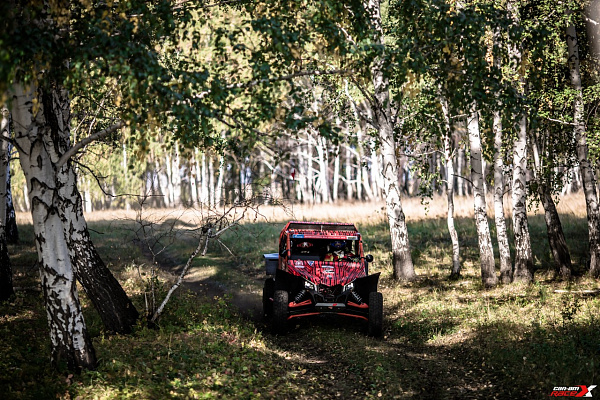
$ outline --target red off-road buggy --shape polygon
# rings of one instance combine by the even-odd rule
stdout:
[[[275,333],[286,333],[288,321],[301,317],[323,314],[336,314],[360,319],[368,322],[368,333],[373,336],[381,336],[383,319],[383,296],[377,289],[379,274],[368,275],[368,264],[374,260],[371,255],[364,255],[362,237],[353,224],[291,221],[281,230],[279,244],[279,253],[264,254],[267,277],[263,290],[263,308],[265,316],[270,319]]]

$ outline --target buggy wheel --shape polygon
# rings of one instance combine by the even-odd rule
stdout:
[[[368,306],[369,304],[368,331],[368,335],[377,337],[381,336],[382,332],[383,324],[383,297],[382,293],[378,292],[370,292]]]
[[[277,334],[281,334],[285,333],[287,326],[288,308],[289,300],[289,296],[287,291],[283,290],[277,290],[274,292],[273,303],[273,313],[272,324],[273,332]]]
[[[274,291],[275,283],[272,278],[267,278],[265,282],[263,289],[263,295],[262,299],[263,303],[263,316],[269,318],[273,315],[273,303],[272,299],[274,295]]]

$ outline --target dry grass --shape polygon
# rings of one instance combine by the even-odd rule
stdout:
[[[258,213],[249,212],[246,217],[246,221],[273,222],[282,222],[294,219],[303,220],[352,222],[361,225],[374,225],[384,222],[386,218],[385,202],[381,201],[374,202],[340,202],[333,204],[290,204],[283,206],[258,206]],[[436,196],[424,205],[419,197],[402,198],[402,203],[407,222],[429,219],[447,218],[447,205],[446,198],[442,196]],[[180,218],[184,223],[193,224],[199,223],[202,217],[210,213],[206,209],[196,208],[180,208],[176,209],[150,209],[144,212],[144,217],[150,219],[167,218]],[[582,218],[586,217],[585,199],[582,192],[559,198],[557,206],[558,212],[562,215]],[[138,213],[134,210],[104,210],[85,214],[86,219],[90,222],[107,221],[134,221]],[[456,197],[455,202],[455,218],[463,217],[468,218],[473,216],[473,197]],[[18,212],[17,217],[17,224],[31,224],[31,213]],[[488,215],[492,218],[494,214],[493,199],[489,194],[487,198]],[[506,216],[511,214],[511,199],[507,195],[504,200]],[[544,214],[541,207],[533,207],[530,211],[530,215]]]

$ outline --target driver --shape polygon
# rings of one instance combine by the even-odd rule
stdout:
[[[330,242],[329,246],[329,252],[324,256],[324,261],[354,261],[356,257],[352,252],[348,249],[344,240],[335,240]]]

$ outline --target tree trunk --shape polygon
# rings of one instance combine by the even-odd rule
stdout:
[[[548,186],[540,184],[538,193],[542,202],[545,212],[545,220],[547,228],[547,234],[551,251],[555,262],[555,270],[556,276],[562,279],[570,279],[572,268],[570,253],[567,246],[561,222],[555,204]]]
[[[526,145],[527,125],[526,117],[524,114],[519,121],[519,127],[518,136],[514,144],[513,163],[512,198],[513,208],[513,227],[515,239],[515,264],[513,274],[513,281],[531,282],[533,279],[533,259],[528,225],[526,200],[527,196],[526,167],[527,169],[527,149]]]
[[[389,94],[389,82],[383,71],[383,60],[379,59],[374,62],[371,69],[374,88],[374,98],[376,102],[373,106],[374,121],[380,142],[383,159],[383,176],[384,180],[387,212],[390,227],[393,261],[394,278],[401,280],[414,280],[416,276],[411,256],[408,233],[400,196],[398,173],[398,162],[396,152],[396,145],[391,118],[391,100]],[[384,43],[381,22],[381,15],[380,4],[378,0],[369,0],[367,6],[371,16],[371,22],[375,29],[376,39],[380,44]]]
[[[571,257],[567,246],[559,216],[552,196],[551,186],[549,185],[548,174],[554,173],[554,171],[547,171],[548,167],[544,165],[540,156],[546,147],[540,144],[540,137],[533,135],[531,142],[531,148],[535,167],[533,172],[537,183],[537,195],[545,210],[545,219],[549,244],[555,264],[555,278],[568,279],[571,277],[572,269]]]
[[[3,146],[7,146],[2,148],[3,157],[7,157],[3,161],[6,165],[6,182],[5,195],[6,203],[5,216],[6,218],[4,224],[6,242],[10,244],[15,244],[19,242],[18,228],[16,222],[16,215],[12,196],[11,185],[11,174],[9,161],[13,147],[10,143],[6,142],[0,145]],[[7,138],[11,137],[10,132],[10,112],[7,107],[2,107],[2,119],[0,133]]]
[[[25,90],[23,86],[16,84],[14,88],[14,97],[12,103],[16,131],[14,136],[18,146],[20,162],[28,185],[41,281],[50,331],[52,362],[57,366],[65,362],[70,370],[95,369],[97,362],[94,349],[88,333],[79,302],[73,266],[63,223],[64,211],[60,199],[59,189],[63,184],[61,175],[65,176],[66,165],[59,169],[55,166],[61,155],[58,151],[65,136],[60,133],[66,129],[63,118],[56,118],[57,115],[68,114],[68,102],[54,101],[63,94],[55,88],[43,93],[40,88],[37,92],[39,109],[33,114],[34,92]]]
[[[327,143],[325,137],[318,136],[317,141],[317,149],[319,169],[318,182],[319,193],[321,194],[321,201],[324,203],[330,203],[329,188],[328,159],[327,150]]]
[[[216,206],[215,205],[215,194],[216,196],[215,189],[216,191],[215,184],[215,176],[214,161],[212,155],[208,155],[208,160],[209,190],[208,188],[209,194],[209,205],[212,207]]]
[[[468,120],[468,130],[471,159],[471,177],[473,189],[475,219],[478,237],[480,255],[481,273],[482,281],[485,287],[494,287],[497,283],[497,278],[495,272],[495,264],[486,208],[486,202],[483,185],[485,180],[483,175],[482,162],[481,142],[479,126],[479,119],[477,110],[474,103],[471,108],[471,113]]]
[[[451,136],[451,130],[449,109],[447,99],[441,96],[440,101],[442,108],[444,120],[443,150],[445,159],[446,175],[447,213],[447,224],[449,233],[451,238],[452,248],[452,266],[450,278],[454,279],[459,278],[461,269],[460,260],[460,249],[458,235],[454,222],[454,161]]]
[[[106,330],[117,333],[126,334],[131,332],[139,316],[138,312],[118,281],[104,263],[91,240],[83,213],[82,199],[77,189],[76,176],[71,164],[67,162],[65,172],[59,177],[63,180],[59,189],[60,197],[60,211],[69,248],[71,261],[78,280],[100,316]]]
[[[12,269],[8,252],[6,232],[7,220],[8,191],[7,184],[8,180],[9,152],[9,143],[0,137],[0,301],[5,301],[10,299],[14,294],[12,282]],[[8,110],[3,109],[0,133],[3,137],[8,138],[9,115]]]
[[[587,218],[588,222],[590,263],[589,270],[590,275],[595,278],[600,277],[600,212],[598,204],[596,185],[596,180],[593,169],[588,156],[587,131],[586,133],[584,106],[579,62],[578,41],[575,27],[572,23],[566,30],[569,58],[570,79],[575,93],[575,98],[573,107],[574,111],[574,134],[576,142],[576,152],[582,177],[584,193],[586,201]]]
[[[125,334],[130,333],[137,321],[139,314],[135,307],[117,280],[100,257],[90,237],[83,211],[83,202],[77,187],[77,179],[75,171],[71,163],[67,162],[56,174],[59,181],[57,202],[60,206],[58,210],[62,220],[65,237],[68,245],[72,265],[77,279],[81,284],[85,292],[99,314],[106,330],[110,332]],[[52,97],[47,99],[46,109],[52,108],[61,128],[57,133],[62,137],[57,149],[63,153],[70,149],[70,129],[69,100],[66,93],[56,90]]]
[[[223,191],[224,182],[225,166],[224,156],[221,155],[219,158],[219,175],[217,181],[215,192],[215,207],[218,207],[224,204]]]
[[[346,148],[345,157],[345,163],[344,170],[345,174],[346,192],[346,199],[349,201],[353,199],[353,191],[352,168],[352,155],[351,150],[348,143],[345,147]]]
[[[493,116],[494,148],[494,202],[495,220],[500,260],[500,279],[502,283],[510,283],[512,280],[512,266],[510,252],[503,201],[505,184],[504,183],[504,165],[502,155],[502,137],[503,131],[501,117],[499,111],[494,111]]]
[[[456,169],[457,171],[457,175],[459,175],[456,180],[457,186],[457,192],[458,196],[463,197],[466,191],[465,188],[465,179],[463,178],[465,173],[464,170],[466,162],[465,161],[466,158],[465,151],[461,146],[459,146],[457,160],[457,165]]]
[[[513,227],[515,242],[515,263],[513,273],[513,281],[531,282],[533,278],[533,261],[527,217],[527,207],[526,203],[527,191],[526,171],[527,167],[527,117],[523,108],[518,115],[518,126],[517,137],[514,143],[513,152],[512,202],[513,210]],[[524,88],[525,80],[521,73],[523,60],[519,45],[512,43],[509,49],[511,61],[511,68],[514,74],[520,77],[519,85]],[[520,17],[517,3],[512,0],[507,2],[507,9],[512,15],[517,24],[520,24]]]
[[[333,174],[332,195],[332,199],[334,203],[338,201],[338,192],[340,176],[340,150],[339,146],[335,146],[335,155],[333,169]]]
[[[200,200],[201,204],[205,205],[209,205],[209,198],[208,173],[206,155],[206,151],[203,151],[201,155],[201,174],[200,176],[201,180],[200,184],[201,188],[200,193]]]
[[[371,165],[370,171],[371,173],[371,184],[373,196],[377,200],[381,200],[381,170],[379,160],[379,155],[377,154],[375,141],[370,138],[369,141],[369,145]]]
[[[198,202],[198,180],[199,176],[196,172],[196,168],[198,161],[196,152],[191,155],[191,159],[189,162],[187,172],[188,177],[189,181],[189,186],[192,206],[195,206]]]

